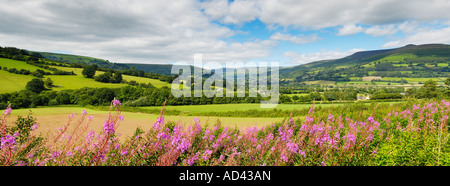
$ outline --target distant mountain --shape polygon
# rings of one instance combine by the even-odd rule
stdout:
[[[399,48],[358,52],[346,57],[338,59],[317,61],[306,64],[290,67],[280,69],[280,77],[286,79],[298,81],[324,80],[337,81],[349,81],[351,77],[359,77],[373,75],[387,77],[445,77],[449,75],[450,55],[450,45],[440,44],[425,44],[423,45],[408,45]]]
[[[320,80],[343,81],[348,81],[352,77],[359,77],[373,75],[377,76],[390,77],[443,77],[449,75],[450,49],[450,45],[440,44],[427,44],[423,45],[408,45],[398,48],[357,52],[349,56],[338,59],[317,61],[301,65],[289,67],[280,68],[280,78],[298,82],[305,81]],[[96,64],[101,67],[116,69],[127,69],[134,68],[137,70],[143,70],[144,72],[171,75],[172,64],[138,64],[112,63],[107,60],[77,55],[62,54],[43,52],[32,52],[38,53],[44,58],[63,62],[83,64]],[[191,66],[191,71],[198,67]]]
[[[32,52],[35,53],[39,53],[43,58],[57,61],[62,62],[89,65],[95,64],[101,67],[106,68],[116,69],[117,70],[134,68],[137,70],[143,70],[144,72],[161,74],[166,75],[171,75],[172,64],[143,64],[121,63],[113,63],[107,60],[90,57],[82,56],[78,55],[64,54],[44,52]],[[191,70],[195,69],[191,65]]]

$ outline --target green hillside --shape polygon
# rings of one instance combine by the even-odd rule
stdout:
[[[436,78],[444,79],[450,75],[450,45],[436,44],[429,44],[425,45],[409,45],[399,48],[382,50],[358,52],[352,55],[339,59],[313,62],[308,64],[280,69],[280,77],[287,84],[294,82],[331,81],[340,84],[354,85],[358,84],[367,85],[374,85],[393,84],[402,85],[416,83],[420,84],[429,79]],[[375,82],[371,81],[363,81],[364,77],[375,77]]]
[[[77,89],[85,87],[98,88],[117,88],[122,87],[128,84],[122,84],[104,83],[98,82],[93,79],[83,77],[81,72],[82,68],[63,67],[57,66],[51,66],[55,68],[64,71],[73,72],[77,75],[44,75],[43,78],[45,79],[49,77],[52,79],[54,86],[50,89],[56,91],[71,89]],[[27,82],[34,78],[33,76],[13,73],[4,70],[0,70],[0,88],[0,93],[8,93],[25,89]],[[47,72],[52,72],[52,71],[29,64],[27,62],[3,58],[0,58],[0,66],[3,69],[10,69],[14,68],[18,70],[23,69],[31,71],[34,71],[38,69]],[[169,83],[154,79],[125,75],[123,75],[123,80],[130,81],[134,80],[138,83],[150,83],[154,86],[158,88],[165,86],[170,87]],[[104,73],[100,71],[97,71],[96,75]]]

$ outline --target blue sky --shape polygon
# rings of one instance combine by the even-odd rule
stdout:
[[[277,61],[282,66],[292,66],[320,60],[340,58],[362,50],[372,50],[401,47],[408,44],[418,44],[437,43],[450,44],[450,1],[442,0],[313,0],[202,0],[154,0],[150,1],[142,0],[129,1],[121,0],[102,0],[94,1],[72,0],[63,1],[51,0],[0,0],[0,46],[11,46],[36,51],[59,52],[96,57],[119,63],[147,63],[168,64],[178,62],[192,63],[194,54],[202,53],[204,62],[217,62],[223,64],[230,61],[241,62]]]

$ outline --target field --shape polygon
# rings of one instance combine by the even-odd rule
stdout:
[[[15,121],[19,115],[26,116],[31,110],[33,118],[34,116],[41,127],[36,131],[43,135],[52,134],[58,127],[62,127],[67,123],[69,116],[73,113],[75,117],[75,120],[79,119],[82,111],[85,110],[91,116],[93,116],[89,129],[96,131],[101,130],[104,123],[104,119],[108,112],[91,109],[87,109],[79,107],[45,107],[41,108],[19,109],[13,111],[10,118],[11,121]],[[249,127],[263,127],[283,120],[283,118],[241,118],[219,117],[198,116],[201,122],[202,126],[209,125],[215,125],[218,120],[225,126],[234,127],[242,129]],[[136,128],[140,127],[143,128],[150,128],[157,119],[158,115],[152,114],[128,112],[121,112],[125,119],[121,122],[120,126],[117,130],[117,132],[122,134],[122,139],[132,136]],[[165,115],[165,120],[179,123],[186,126],[193,123],[195,116],[169,116]]]
[[[7,67],[8,69],[15,68],[18,70],[23,69],[27,70],[34,71],[38,69],[40,69],[47,72],[52,72],[49,70],[45,69],[34,66],[26,63],[27,62],[22,61],[12,60],[13,59],[0,58],[0,66],[3,67]]]
[[[55,85],[51,90],[57,91],[69,89],[77,89],[85,87],[91,87],[100,88],[104,87],[109,88],[117,88],[122,87],[127,85],[125,84],[120,84],[104,83],[98,82],[92,79],[84,78],[81,73],[82,69],[80,68],[75,68],[52,66],[53,67],[67,72],[73,71],[77,76],[69,75],[45,75],[44,79],[50,77]],[[0,70],[0,85],[3,87],[0,89],[0,93],[8,93],[23,90],[27,82],[34,78],[30,75],[21,75],[7,72],[3,70]],[[27,64],[26,62],[13,60],[10,59],[0,58],[0,66],[9,68],[7,69],[15,68],[19,70],[22,69],[33,71],[40,69],[48,72],[52,72],[51,71]],[[139,83],[150,83],[154,86],[158,88],[165,86],[170,87],[169,83],[153,79],[124,75],[123,74],[123,79],[129,81],[133,80]],[[104,72],[97,71],[97,75]]]
[[[1,88],[0,89],[0,93],[7,93],[17,91],[23,90],[27,83],[27,82],[34,78],[33,77],[28,75],[15,74],[7,72],[7,71],[0,70],[0,84]]]
[[[239,111],[243,111],[255,109],[258,110],[271,110],[275,108],[260,108],[260,104],[213,104],[211,105],[194,105],[172,106],[167,106],[164,108],[168,111],[175,110],[181,111],[184,114],[188,114],[193,115],[202,113],[213,112],[218,112]],[[310,108],[313,104],[278,104],[275,109],[292,111],[290,110],[298,110]],[[320,106],[323,107],[327,107],[343,105],[344,104],[316,104],[316,107]],[[146,109],[158,109],[161,107],[140,107]]]
[[[3,112],[1,125],[2,143],[0,152],[2,165],[36,165],[56,166],[61,165],[78,166],[82,165],[99,166],[175,166],[321,166],[425,166],[450,165],[450,142],[448,136],[448,115],[450,111],[450,101],[418,100],[391,105],[387,104],[366,106],[355,104],[326,113],[316,112],[312,108],[304,119],[292,118],[288,120],[271,122],[260,126],[251,124],[244,128],[233,128],[237,121],[230,121],[219,123],[201,124],[204,118],[190,118],[184,123],[171,122],[168,116],[151,116],[120,112],[120,101],[114,100],[111,105],[111,114],[101,111],[87,110],[83,113],[82,108],[39,108],[33,111],[42,117],[37,124],[23,120],[15,129],[8,120],[13,119],[15,114],[26,114],[27,110],[13,110],[7,109]],[[45,125],[50,125],[56,118],[61,118],[61,122],[52,123],[53,131],[43,138],[37,131],[46,131]],[[5,127],[6,122],[13,129],[10,134]],[[134,127],[140,127],[140,129],[133,132]]]
[[[164,82],[154,79],[139,77],[126,75],[122,75],[123,79],[127,81],[131,81],[133,80],[137,82],[138,83],[150,83],[154,86],[158,88],[165,86],[170,87],[170,84],[166,82]],[[84,78],[81,73],[83,69],[81,68],[60,67],[54,67],[56,68],[65,71],[72,71],[76,74],[79,79],[83,79],[92,80],[90,79]],[[102,83],[91,80],[94,81],[96,83],[105,84],[101,87],[120,87],[125,85],[123,84],[119,84],[121,85],[115,84],[116,85],[109,83]],[[99,75],[105,73],[97,70],[95,75]],[[90,84],[89,87],[92,87]]]

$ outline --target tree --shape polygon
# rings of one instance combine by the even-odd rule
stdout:
[[[426,81],[424,85],[421,88],[421,97],[424,98],[433,98],[438,97],[439,93],[437,90],[437,83],[431,79],[427,81]]]
[[[51,88],[53,85],[53,81],[49,78],[47,78],[45,82],[45,86],[48,86],[46,87]]]
[[[93,78],[95,75],[96,71],[98,68],[98,66],[94,64],[95,65],[88,65],[83,68],[82,75],[87,78]]]
[[[95,76],[94,80],[99,82],[108,83],[110,82],[112,74],[110,72],[106,72],[97,76]]]
[[[118,72],[114,73],[114,74],[111,82],[114,83],[121,83],[122,81],[122,74],[119,72]]]
[[[38,78],[35,78],[33,79],[27,83],[26,88],[26,90],[29,90],[33,92],[38,93],[39,93],[46,89],[45,88],[44,86],[45,84],[43,80]]]

